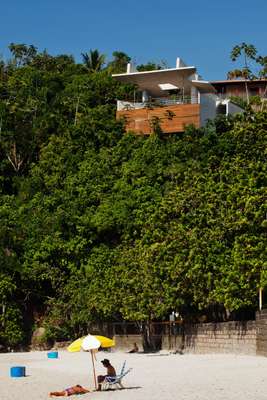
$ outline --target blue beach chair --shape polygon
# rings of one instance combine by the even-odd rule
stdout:
[[[123,389],[124,387],[122,383],[122,379],[133,369],[131,368],[125,371],[126,363],[126,361],[124,361],[121,370],[119,374],[115,376],[106,376],[105,379],[102,384],[102,389],[105,390],[111,389],[112,387],[117,388]]]

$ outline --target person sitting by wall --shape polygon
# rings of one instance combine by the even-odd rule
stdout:
[[[137,345],[137,343],[135,343],[134,342],[133,347],[128,353],[136,353],[140,350],[139,349]]]

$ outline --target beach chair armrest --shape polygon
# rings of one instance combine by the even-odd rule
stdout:
[[[109,383],[114,382],[120,377],[116,376],[106,376],[105,379],[106,382],[111,382]]]

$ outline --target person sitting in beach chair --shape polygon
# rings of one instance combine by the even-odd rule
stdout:
[[[107,375],[100,375],[97,377],[98,385],[98,391],[101,391],[101,387],[103,382],[104,382],[106,377],[116,377],[116,373],[115,368],[111,365],[109,360],[107,359],[105,359],[101,361],[103,365],[107,370]]]
[[[125,371],[126,367],[126,362],[125,360],[120,371],[119,375],[113,376],[106,376],[102,384],[102,389],[104,390],[108,390],[112,388],[112,387],[115,388],[124,389],[124,387],[122,383],[122,379],[133,369],[131,368]]]
[[[65,396],[65,397],[78,394],[82,394],[89,393],[90,391],[82,387],[81,385],[77,384],[77,385],[64,389],[66,390],[60,391],[50,392],[49,395],[50,397],[55,396],[59,397],[60,396]]]

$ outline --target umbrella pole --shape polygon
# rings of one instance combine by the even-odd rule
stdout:
[[[94,380],[96,391],[97,389],[96,375],[95,368],[94,359],[93,350],[90,350],[92,360],[93,368]]]

